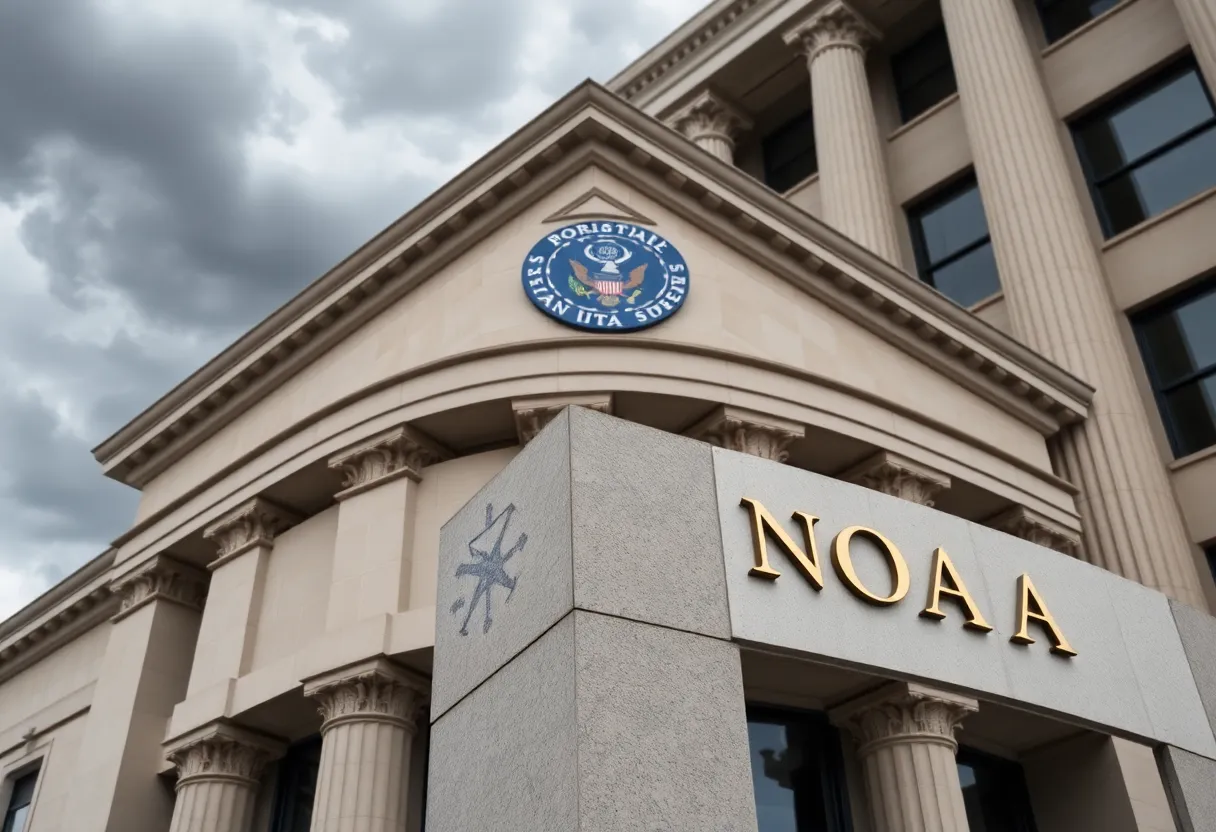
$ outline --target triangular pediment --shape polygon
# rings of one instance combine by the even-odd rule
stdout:
[[[588,81],[378,235],[94,451],[110,476],[139,486],[342,343],[369,338],[371,322],[403,303],[428,312],[491,291],[477,272],[492,257],[524,254],[500,240],[501,229],[527,214],[530,235],[542,224],[601,218],[648,225],[685,226],[711,262],[731,256],[745,265],[737,270],[740,279],[763,273],[765,282],[758,285],[773,310],[789,311],[788,298],[805,298],[871,339],[855,341],[858,349],[879,349],[923,365],[1046,433],[1084,417],[1092,390],[1075,378],[780,197],[740,171],[705,154],[682,137]],[[450,327],[447,360],[470,347],[468,323]],[[455,270],[465,283],[440,288],[436,281],[455,263],[482,264]],[[420,333],[429,322],[422,316],[397,322],[397,333]],[[784,328],[800,339],[807,324],[794,320]],[[723,295],[718,304],[729,313],[733,299]],[[677,325],[663,325],[668,338],[680,333]],[[516,304],[516,295],[501,296],[502,303]],[[549,338],[576,336],[547,330]],[[490,316],[487,327],[506,326]],[[511,270],[495,264],[498,275]]]
[[[574,200],[543,219],[542,223],[564,223],[598,219],[615,220],[641,225],[655,225],[654,220],[647,218],[616,198],[597,187],[593,187]]]

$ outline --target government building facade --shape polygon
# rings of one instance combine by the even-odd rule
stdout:
[[[582,84],[324,275],[94,450],[104,474],[141,491],[135,520],[110,548],[0,625],[0,832],[1066,832],[1214,832],[1216,825],[1216,173],[1216,2],[1182,0],[717,0],[605,85]]]

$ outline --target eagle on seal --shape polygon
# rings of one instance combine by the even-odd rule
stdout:
[[[579,293],[596,293],[601,304],[610,308],[617,305],[626,292],[639,286],[643,282],[647,264],[643,263],[630,271],[627,280],[622,279],[620,275],[610,274],[591,275],[588,268],[577,260],[571,259],[570,263],[577,281],[588,288]],[[640,289],[625,297],[626,302],[632,304],[636,299]]]

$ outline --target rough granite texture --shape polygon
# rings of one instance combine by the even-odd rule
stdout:
[[[723,638],[731,638],[710,445],[582,409],[570,410],[575,600],[576,607]]]
[[[569,410],[558,415],[541,433],[442,528],[440,541],[431,717],[433,721],[521,651],[573,608],[569,473]],[[490,587],[494,624],[484,632],[484,598],[478,601],[465,635],[460,632],[479,580],[475,575],[455,575],[459,565],[474,562],[468,546],[485,528],[487,506],[492,506],[495,514],[513,503],[516,508],[501,546],[504,553],[516,544],[521,534],[527,534],[527,543],[504,564],[504,571],[517,583],[513,592],[500,585]]]
[[[1216,618],[1185,604],[1170,600],[1170,607],[1179,632],[1188,661],[1212,730],[1216,735]]]
[[[1216,832],[1216,761],[1169,746],[1163,746],[1157,752],[1160,769],[1179,827],[1178,832]]]
[[[648,832],[652,830],[713,830],[717,832],[756,832],[757,824],[751,777],[742,677],[738,648],[729,642],[579,610],[574,613],[577,677],[579,832]]]
[[[431,729],[426,822],[427,832],[571,832],[578,829],[577,732],[575,701],[575,619],[569,615],[438,720]]]

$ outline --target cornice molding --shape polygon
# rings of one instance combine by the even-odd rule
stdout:
[[[513,400],[511,403],[519,444],[525,446],[567,406],[580,406],[609,415],[613,414],[613,396],[609,393],[602,394],[566,395],[522,398]]]
[[[256,497],[236,507],[206,527],[202,534],[203,538],[214,542],[218,550],[216,559],[207,567],[213,570],[257,546],[272,547],[277,535],[300,522],[301,517],[261,497]]]
[[[95,450],[108,475],[138,488],[391,303],[458,256],[494,225],[526,208],[527,199],[593,164],[620,176],[722,238],[862,324],[1006,408],[1021,399],[1020,412],[1037,413],[1057,426],[1084,419],[1092,388],[765,188],[743,173],[697,149],[675,133],[592,82],[586,82],[347,259]]]
[[[452,452],[421,432],[403,424],[369,438],[331,457],[328,461],[328,468],[341,471],[343,477],[342,486],[344,490],[335,495],[336,500],[347,499],[381,484],[404,477],[419,481],[424,467],[453,457]]]
[[[67,599],[60,598],[60,606],[47,611],[42,616],[26,622],[24,626],[10,631],[0,641],[0,684],[91,629],[108,622],[120,606],[119,598],[112,592],[104,576],[91,581]]]

